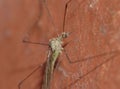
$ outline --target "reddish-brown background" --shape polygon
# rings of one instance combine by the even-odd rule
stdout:
[[[64,9],[65,4],[68,0],[47,0],[47,5],[50,11],[53,20],[57,29],[55,29],[51,22],[51,20],[48,15],[46,8],[42,0],[1,0],[0,3],[0,89],[18,89],[17,84],[23,79],[39,65],[44,63],[47,57],[47,47],[38,45],[24,44],[21,40],[25,39],[38,42],[48,42],[49,38],[56,36],[56,33],[62,32],[62,25]],[[113,50],[119,50],[120,48],[120,1],[118,0],[72,0],[68,7],[66,22],[65,31],[71,31],[75,32],[66,40],[73,40],[66,48],[67,51],[72,60],[75,60],[79,58],[83,58],[88,57],[92,55],[97,55],[105,52],[109,52]],[[118,55],[110,61],[91,73],[68,88],[69,89],[119,89],[120,87],[120,56]],[[69,64],[64,55],[62,53],[62,57],[58,58],[63,60],[57,68],[56,68],[52,82],[53,88],[51,89],[60,89],[65,86],[69,85],[70,83],[75,81],[81,75],[92,69],[100,63],[104,61],[104,59],[110,58],[112,54],[108,54],[103,57],[99,57],[87,62],[74,64],[73,65]],[[43,75],[41,73],[42,70],[40,69],[22,85],[22,89],[40,89],[41,85],[40,83]]]

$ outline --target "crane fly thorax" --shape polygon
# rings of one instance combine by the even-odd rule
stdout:
[[[57,51],[61,53],[63,49],[62,44],[63,44],[62,40],[61,40],[58,38],[52,38],[54,39],[50,39],[50,45],[52,52]]]
[[[69,33],[67,33],[63,32],[60,36],[59,34],[58,37],[50,39],[50,43],[49,44],[51,48],[52,52],[57,51],[61,53],[63,49],[62,45],[63,43],[63,39],[68,37]]]

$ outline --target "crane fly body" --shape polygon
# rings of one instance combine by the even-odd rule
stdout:
[[[48,57],[45,68],[44,76],[42,85],[42,89],[50,89],[50,84],[52,76],[55,66],[55,64],[59,56],[62,52],[64,49],[64,48],[67,44],[66,43],[63,48],[63,44],[63,40],[68,37],[71,33],[69,32],[62,32],[62,34],[57,36],[58,37],[53,38],[49,40],[49,44],[41,43],[32,42],[24,40],[22,41],[25,43],[29,43],[36,44],[45,45],[49,46],[50,50],[48,52]],[[19,88],[20,89],[21,89],[21,85],[26,79],[27,81],[27,77],[28,78],[37,70],[42,66],[40,66],[38,67],[24,79],[20,82],[18,86]]]
[[[42,89],[50,89],[50,83],[54,68],[56,61],[59,56],[62,52],[62,50],[65,48],[62,47],[63,41],[63,39],[68,37],[69,35],[69,33],[63,32],[62,34],[55,38],[50,39],[49,46],[51,49],[51,53],[50,50],[48,54],[48,58],[45,69],[44,81],[43,79]]]

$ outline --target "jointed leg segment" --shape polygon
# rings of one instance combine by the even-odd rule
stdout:
[[[18,85],[18,89],[21,89],[21,86],[23,83],[24,82],[35,72],[40,68],[43,66],[41,65],[39,66],[35,69],[28,75],[26,75],[28,76],[24,78]]]

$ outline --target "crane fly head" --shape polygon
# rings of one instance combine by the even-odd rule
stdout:
[[[64,32],[61,34],[62,38],[66,38],[71,34],[68,32]]]
[[[62,32],[61,36],[63,39],[66,38],[74,32]]]

